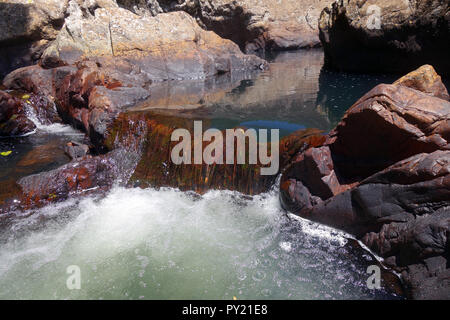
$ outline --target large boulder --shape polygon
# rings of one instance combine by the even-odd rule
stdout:
[[[42,58],[42,66],[51,67],[66,65],[73,65],[82,60],[104,57],[114,57],[111,65],[125,61],[134,65],[152,81],[191,79],[206,78],[223,73],[265,68],[266,64],[264,60],[252,55],[244,55],[236,44],[228,40],[223,39],[211,31],[206,31],[199,27],[193,18],[184,12],[176,12],[159,15],[155,17],[138,16],[128,10],[121,8],[100,8],[95,10],[92,15],[84,15],[80,7],[75,6],[57,38],[45,51]]]
[[[318,34],[318,20],[321,10],[332,2],[331,0],[305,0],[301,1],[293,0],[274,1],[270,0],[222,0],[208,1],[202,0],[198,1],[184,0],[180,1],[168,0],[154,0],[150,1],[134,0],[117,0],[118,4],[139,14],[149,14],[156,15],[163,12],[183,10],[195,17],[200,25],[207,30],[211,30],[223,37],[234,41],[246,52],[252,52],[262,50],[280,50],[306,48],[320,46]]]
[[[354,0],[339,0],[329,7],[324,9],[319,20],[320,36],[325,52],[325,65],[330,68],[347,71],[364,72],[380,72],[401,73],[408,72],[424,64],[430,64],[434,66],[440,75],[450,76],[450,62],[447,55],[450,50],[450,19],[449,8],[450,4],[448,0],[434,0],[430,1],[420,0],[368,0],[364,1]]]
[[[57,36],[64,23],[66,15],[70,13],[70,3],[75,4],[85,12],[89,12],[98,7],[117,7],[115,0],[4,0],[0,2],[0,29],[2,32],[0,35],[0,79],[13,70],[18,68],[37,63],[43,52],[48,46]]]
[[[280,196],[283,207],[306,218],[342,229],[352,234],[385,259],[385,263],[403,273],[409,296],[413,298],[448,298],[450,284],[447,279],[449,271],[448,267],[450,220],[450,148],[449,141],[450,101],[443,99],[448,97],[447,91],[431,66],[424,66],[398,80],[392,85],[380,84],[356,102],[347,112],[336,128],[327,135],[326,140],[321,146],[305,150],[292,157],[289,165],[284,172],[280,186]],[[433,292],[432,287],[438,284],[439,289]]]
[[[36,0],[32,1],[24,0],[7,0],[0,2],[0,30],[2,30],[0,37],[0,79],[9,72],[19,67],[34,64],[39,59],[42,52],[51,40],[53,40],[64,23],[64,15],[67,8],[68,0]]]

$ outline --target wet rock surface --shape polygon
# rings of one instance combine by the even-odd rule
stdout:
[[[90,141],[43,145],[32,150],[37,156],[23,156],[18,163],[25,168],[36,165],[45,168],[56,153],[63,165],[52,170],[14,179],[4,179],[0,185],[0,213],[29,210],[74,197],[107,191],[116,183],[130,187],[175,187],[200,193],[213,189],[235,190],[252,195],[267,191],[275,183],[276,175],[261,176],[262,164],[238,164],[233,153],[234,164],[175,165],[169,159],[175,144],[170,138],[176,128],[186,128],[192,135],[194,120],[203,120],[204,129],[214,127],[210,113],[216,102],[249,107],[264,100],[270,105],[275,82],[268,82],[264,90],[247,90],[238,101],[225,94],[231,88],[245,91],[245,85],[235,86],[249,74],[266,68],[266,62],[256,56],[243,54],[238,45],[202,28],[214,30],[223,37],[232,39],[248,52],[269,49],[286,49],[316,46],[317,30],[308,25],[315,19],[313,14],[303,12],[299,20],[294,6],[289,17],[273,3],[250,7],[238,2],[194,2],[174,4],[152,1],[152,16],[147,14],[142,2],[131,4],[134,12],[121,8],[111,1],[71,1],[63,5],[65,20],[57,18],[49,31],[37,23],[46,34],[36,34],[35,26],[22,35],[10,35],[26,46],[42,38],[56,40],[51,43],[43,42],[34,58],[17,64],[34,62],[43,51],[38,65],[18,69],[6,76],[3,83],[8,90],[23,90],[29,93],[25,99],[0,91],[0,132],[8,137],[32,132],[37,127],[30,119],[29,110],[43,123],[68,123],[85,132]],[[387,260],[388,264],[403,274],[410,298],[446,297],[448,291],[449,177],[449,112],[450,108],[449,95],[439,76],[431,66],[424,66],[389,85],[378,85],[355,103],[334,130],[325,137],[319,129],[300,130],[282,139],[277,147],[280,154],[281,184],[281,200],[284,207],[304,217],[340,228],[352,233]],[[163,104],[158,93],[177,84],[166,81],[203,81],[199,92],[196,85],[172,95]],[[431,19],[440,19],[441,2],[435,1],[440,6],[423,21],[426,27]],[[286,94],[285,102],[294,106],[304,98]],[[198,148],[202,154],[207,144],[196,145],[194,139],[189,146],[193,155]],[[284,83],[280,86],[295,89],[295,84]],[[330,49],[325,47],[328,64],[330,60]],[[201,26],[188,13],[174,10],[184,10],[196,17]],[[257,148],[268,148],[267,144],[260,143]],[[418,12],[425,10],[418,1]],[[281,67],[277,72],[290,74]],[[398,11],[404,15],[411,8]],[[238,29],[226,29],[234,24]]]
[[[450,113],[450,105],[447,100],[439,98],[448,96],[445,88],[429,66],[425,66],[400,79],[393,85],[379,85],[354,104],[348,111],[336,129],[329,133],[323,146],[305,150],[294,157],[282,177],[280,198],[284,207],[306,218],[342,229],[354,235],[379,254],[393,267],[403,273],[409,296],[413,298],[448,298],[448,241],[450,217],[450,152],[448,142],[447,124]],[[431,289],[439,281],[438,291]],[[434,83],[426,80],[434,78]],[[423,70],[428,70],[425,77]]]
[[[36,127],[32,121],[27,118],[26,112],[26,108],[23,101],[3,91],[0,91],[0,136],[22,136],[30,133],[34,131]]]
[[[450,49],[449,44],[450,35],[449,2],[445,0],[421,1],[405,1],[401,0],[391,1],[375,1],[339,0],[323,10],[319,20],[320,36],[325,52],[325,66],[339,70],[359,72],[377,72],[406,73],[424,64],[432,64],[440,75],[448,77],[450,73],[450,64],[447,56]]]

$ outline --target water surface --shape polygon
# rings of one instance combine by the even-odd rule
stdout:
[[[366,285],[366,267],[376,262],[367,252],[348,246],[345,234],[307,221],[289,218],[280,207],[277,193],[273,191],[253,198],[226,191],[211,191],[203,196],[171,189],[125,189],[117,187],[102,197],[90,197],[79,200],[74,199],[25,214],[0,216],[0,299],[233,299],[388,299],[396,297],[382,290],[369,290]],[[257,128],[280,128],[282,136],[302,128],[318,128],[328,132],[334,127],[347,109],[361,96],[380,82],[393,82],[393,77],[335,73],[322,70],[323,54],[319,49],[294,53],[286,52],[269,58],[270,69],[261,73],[249,75],[244,79],[233,77],[191,82],[169,82],[153,85],[151,99],[135,107],[140,110],[155,109],[191,117],[209,118],[213,127],[225,129],[241,126]],[[69,140],[80,139],[79,133],[64,127],[43,127],[38,124],[38,132],[27,137],[0,140],[0,151],[13,150],[11,156],[0,158],[0,182],[51,169],[69,161],[61,149]],[[68,266],[77,265],[81,271],[81,290],[69,290],[66,285]]]

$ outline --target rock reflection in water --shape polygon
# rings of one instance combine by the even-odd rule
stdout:
[[[314,49],[300,52],[282,52],[275,55],[266,57],[270,64],[269,69],[260,73],[234,73],[203,81],[170,81],[151,85],[151,98],[131,110],[157,110],[161,113],[191,118],[207,118],[212,120],[212,125],[220,129],[232,128],[241,125],[258,128],[263,127],[271,128],[276,127],[280,129],[283,136],[301,128],[316,128],[328,131],[334,127],[348,108],[363,94],[381,82],[390,83],[395,79],[388,76],[379,75],[373,76],[330,72],[323,69],[323,51]]]

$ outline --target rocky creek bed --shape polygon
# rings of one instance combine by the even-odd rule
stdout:
[[[0,40],[7,64],[2,67],[3,82],[0,94],[0,139],[2,170],[0,177],[0,215],[2,231],[0,278],[3,298],[230,298],[402,298],[426,299],[449,298],[449,160],[450,96],[441,78],[430,63],[443,75],[447,76],[446,60],[423,49],[405,63],[390,67],[395,62],[386,59],[386,69],[405,76],[340,73],[329,69],[352,70],[340,50],[355,33],[346,31],[364,27],[366,2],[355,9],[352,1],[335,3],[320,14],[310,8],[302,21],[287,15],[268,4],[258,7],[245,2],[196,4],[162,2],[92,1],[71,0],[54,7],[52,1],[36,4],[0,3],[0,11],[9,21],[21,12],[31,21],[24,30],[8,29]],[[277,174],[266,176],[260,174],[267,164],[239,164],[233,153],[234,164],[174,164],[169,158],[175,143],[169,137],[180,127],[194,133],[194,120],[202,120],[203,129],[254,128],[282,129],[276,151],[281,155]],[[403,4],[383,5],[392,14],[383,15],[384,27],[376,32],[362,30],[378,55],[388,54],[401,61],[405,48],[392,32],[394,26],[411,37],[407,49],[424,42],[422,33],[403,25],[404,20],[433,29],[434,40],[445,38],[446,8],[444,0],[432,2],[432,15],[419,1],[403,9]],[[88,286],[75,297],[64,290],[65,265],[81,265],[88,274]],[[382,290],[368,290],[366,267],[375,264],[383,268]],[[318,35],[325,48],[293,53],[254,55],[265,51],[317,46]],[[239,39],[233,37],[229,25],[234,22],[246,30]],[[194,139],[191,152],[208,147],[205,143],[197,147]],[[306,27],[316,20],[318,29]],[[259,142],[258,149],[267,148],[267,143]],[[374,58],[354,50],[357,55]]]

